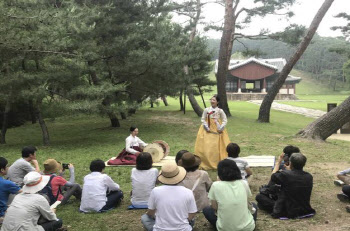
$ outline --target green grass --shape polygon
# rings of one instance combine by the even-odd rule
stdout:
[[[160,139],[165,141],[171,146],[171,156],[181,149],[193,151],[197,132],[200,124],[200,119],[193,112],[188,104],[188,110],[185,115],[178,110],[179,106],[176,99],[169,99],[170,106],[166,107],[161,104],[153,109],[145,106],[133,116],[121,121],[121,127],[116,129],[110,128],[108,118],[91,115],[81,115],[60,117],[53,121],[47,121],[51,137],[51,146],[45,148],[41,144],[41,136],[39,126],[30,124],[8,130],[7,144],[1,146],[1,155],[7,158],[11,163],[20,157],[20,150],[23,145],[34,145],[38,147],[38,158],[41,168],[44,160],[48,158],[54,158],[62,162],[74,163],[76,170],[76,181],[81,184],[84,176],[89,173],[88,167],[91,160],[98,158],[105,160],[118,154],[125,145],[124,140],[129,134],[128,129],[131,124],[136,124],[139,128],[141,138],[147,142]],[[315,185],[312,200],[312,204],[318,213],[314,218],[305,220],[299,222],[274,220],[264,213],[259,211],[257,230],[269,230],[278,228],[288,230],[304,230],[315,229],[326,222],[330,224],[325,226],[325,230],[333,229],[332,222],[338,219],[346,223],[341,217],[344,212],[344,208],[335,198],[335,193],[340,190],[332,186],[332,176],[347,165],[339,161],[348,160],[349,148],[349,143],[342,141],[331,141],[324,143],[312,142],[292,137],[296,132],[312,121],[312,119],[297,115],[276,111],[272,111],[270,124],[261,124],[256,122],[258,111],[258,106],[245,102],[229,102],[230,108],[233,116],[229,119],[227,128],[231,141],[240,144],[243,156],[252,155],[279,155],[286,144],[298,145],[308,158],[308,165],[306,169],[314,175]],[[140,217],[144,211],[129,211],[125,209],[129,205],[131,186],[130,173],[131,169],[126,167],[106,168],[106,172],[120,185],[125,195],[124,203],[118,208],[105,214],[82,214],[78,212],[79,202],[72,198],[72,203],[58,208],[57,213],[69,230],[82,230],[86,231],[101,230],[141,230]],[[258,191],[258,186],[267,183],[271,170],[267,168],[256,168],[250,185],[254,196]],[[200,213],[196,222],[196,230],[210,230],[209,226]],[[216,179],[216,171],[210,171],[211,179]],[[206,96],[207,100],[211,96]]]

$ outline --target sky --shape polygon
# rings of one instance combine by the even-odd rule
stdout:
[[[264,18],[255,17],[252,22],[247,29],[246,27],[242,32],[250,35],[259,33],[261,29],[268,29],[272,32],[282,31],[287,26],[292,23],[300,24],[308,27],[324,0],[297,0],[297,3],[290,9],[296,14],[290,18],[286,18],[286,16],[273,16],[271,15]],[[347,21],[333,17],[339,13],[344,12],[350,13],[350,0],[335,0],[326,15],[323,19],[317,31],[321,36],[327,36],[334,37],[343,35],[338,31],[333,31],[329,28],[333,26],[345,25]],[[202,22],[217,22],[223,19],[224,15],[224,7],[217,4],[207,4],[204,8],[202,14],[203,17]],[[206,32],[202,31],[204,26],[199,26],[200,33],[211,38],[221,38],[221,32],[210,31]],[[241,0],[241,6],[249,7],[253,5],[253,0]],[[178,17],[174,17],[174,20],[178,22],[183,22],[184,18]],[[216,24],[219,25],[223,23],[223,21]]]

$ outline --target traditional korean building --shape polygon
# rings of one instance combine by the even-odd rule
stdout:
[[[286,60],[282,58],[270,59],[262,59],[250,58],[246,60],[231,60],[228,70],[229,70],[226,84],[226,88],[228,99],[233,100],[246,100],[263,99],[266,94],[272,86],[285,65],[286,64]],[[301,80],[301,78],[289,75],[276,98],[277,99],[297,99],[295,95],[296,93],[296,86]],[[215,73],[217,73],[218,60],[215,69]]]

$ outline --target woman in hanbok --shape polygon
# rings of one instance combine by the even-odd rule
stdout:
[[[195,154],[201,158],[202,162],[200,166],[203,169],[207,170],[212,169],[216,169],[218,162],[228,157],[226,149],[227,146],[230,142],[228,134],[225,128],[227,123],[227,119],[226,115],[223,110],[218,107],[220,99],[216,94],[210,99],[211,107],[205,109],[202,116],[201,120],[202,124],[199,129],[195,145]]]
[[[138,133],[138,129],[139,128],[131,126],[133,127],[130,127],[130,136],[127,137],[125,141],[126,142],[126,146],[116,158],[117,159],[109,160],[108,163],[110,165],[135,165],[136,163],[136,159],[138,155],[147,144],[138,137],[137,138]]]

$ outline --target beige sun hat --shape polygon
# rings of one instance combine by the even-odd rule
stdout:
[[[62,170],[62,166],[59,162],[54,159],[47,159],[44,163],[44,171],[42,171],[46,174],[55,173],[59,170]]]
[[[183,181],[186,176],[187,172],[186,171],[183,167],[175,165],[177,164],[175,163],[167,163],[162,166],[160,173],[158,177],[158,181],[166,185],[175,185]]]
[[[41,175],[40,173],[33,171],[31,172],[30,172],[25,176],[23,181],[25,185],[23,186],[22,191],[25,193],[29,193],[33,194],[39,191],[45,187],[48,183],[50,179],[50,176]]]

